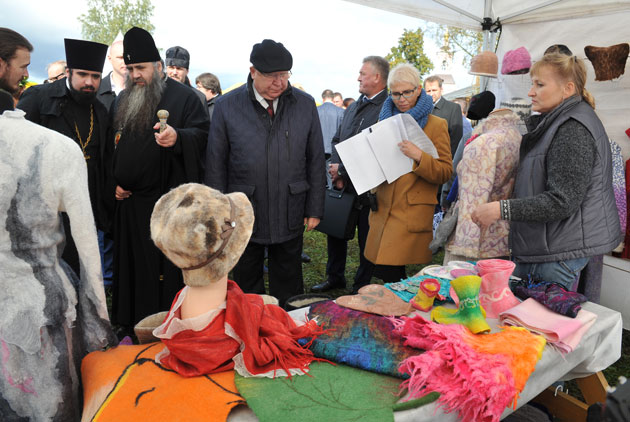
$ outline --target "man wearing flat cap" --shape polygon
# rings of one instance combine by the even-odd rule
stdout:
[[[206,100],[205,95],[196,89],[193,88],[188,77],[190,58],[189,52],[184,48],[179,46],[175,46],[168,49],[166,52],[165,58],[166,72],[168,76],[180,82],[194,90],[196,95],[199,97],[203,105],[206,106]]]
[[[269,293],[279,299],[282,306],[289,297],[303,293],[301,258],[304,228],[308,231],[316,227],[323,214],[326,179],[322,132],[314,99],[303,91],[292,88],[289,79],[293,62],[290,52],[280,43],[267,39],[253,46],[250,58],[252,64],[246,84],[220,97],[215,106],[209,139],[206,163],[206,184],[225,193],[244,192],[253,204],[255,216],[254,230],[248,246],[233,271],[234,279],[246,293],[264,293],[263,272],[264,248],[268,248]]]
[[[112,184],[115,188],[116,206],[114,224],[114,273],[112,321],[124,328],[119,334],[128,334],[136,323],[145,317],[169,308],[176,294],[183,286],[181,271],[165,258],[151,241],[149,223],[154,205],[163,194],[183,183],[203,181],[203,161],[207,141],[209,122],[206,109],[191,88],[187,87],[165,75],[158,50],[151,35],[142,28],[133,27],[123,37],[123,55],[128,71],[125,88],[116,99],[113,110],[113,165]],[[157,116],[169,112],[163,126]]]
[[[105,192],[105,175],[106,165],[104,161],[106,141],[109,125],[109,118],[106,108],[96,97],[101,80],[101,75],[108,45],[89,41],[72,39],[64,39],[67,65],[66,77],[51,83],[34,86],[25,91],[16,107],[25,112],[27,119],[64,135],[74,140],[82,150],[88,171],[88,186],[94,218],[99,231],[107,231],[111,218],[106,211]],[[69,230],[69,221],[64,213],[63,218],[66,237],[66,244],[62,258],[79,274],[79,258]]]

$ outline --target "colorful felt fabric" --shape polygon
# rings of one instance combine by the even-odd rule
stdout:
[[[105,352],[94,352],[85,357],[81,368],[84,400],[83,421],[103,422],[112,421],[122,422],[151,421],[170,421],[193,422],[204,420],[226,421],[229,413],[234,406],[245,403],[234,383],[234,371],[228,371],[210,375],[189,378],[183,377],[155,362],[155,355],[165,347],[162,343],[153,343],[149,345],[121,346],[110,349]]]
[[[515,307],[503,312],[500,316],[501,323],[512,326],[523,327],[532,332],[545,337],[549,344],[564,354],[572,352],[579,344],[583,336],[594,323],[598,315],[585,310],[580,310],[575,318],[571,318],[555,313],[531,298],[529,298]]]
[[[450,300],[450,292],[449,294],[451,280],[444,278],[435,277],[428,275],[415,275],[395,283],[386,283],[384,286],[393,292],[405,302],[409,302],[418,292],[420,284],[423,280],[432,278],[438,280],[440,283],[440,290],[436,299],[439,300]]]
[[[440,306],[434,308],[431,313],[431,319],[441,324],[461,324],[467,327],[471,332],[476,334],[488,331],[491,329],[485,320],[486,314],[485,310],[480,306],[479,297],[479,291],[481,283],[481,278],[477,276],[462,276],[452,281],[451,285],[459,299],[459,304],[457,309],[453,309]]]
[[[332,301],[318,302],[310,307],[309,316],[311,320],[315,319],[323,326],[332,329],[312,341],[310,348],[316,357],[374,372],[403,378],[398,369],[399,364],[405,359],[419,352],[416,349],[403,345],[403,340],[398,333],[394,333],[392,321],[385,317],[349,309],[339,306]]]
[[[410,304],[402,300],[395,294],[384,286],[376,284],[371,284],[365,286],[358,290],[358,294],[352,295],[342,296],[336,299],[336,303],[340,306],[347,308],[366,312],[384,316],[398,316],[405,315],[411,312],[412,308]]]
[[[436,279],[430,278],[431,279],[426,279],[421,282],[419,290],[415,297],[409,301],[414,308],[424,312],[428,312],[433,306],[434,301],[439,291],[440,287],[440,283]]]
[[[523,329],[511,327],[494,334],[474,335],[461,325],[438,325],[418,315],[412,318],[403,317],[395,322],[399,333],[406,339],[405,344],[426,350],[423,354],[412,357],[404,361],[400,369],[411,377],[402,383],[400,387],[409,389],[409,397],[414,398],[432,392],[440,392],[438,401],[447,413],[456,411],[461,421],[492,422],[499,421],[503,410],[512,403],[515,407],[518,395],[523,389],[537,362],[541,357],[545,342],[544,338],[534,335]]]
[[[335,366],[325,363],[312,363],[308,377],[266,379],[262,378],[245,378],[237,375],[235,380],[238,391],[242,394],[260,422],[294,422],[348,421],[375,422],[394,421],[393,406],[398,399],[399,379],[376,374],[342,365]]]
[[[579,293],[567,290],[555,283],[547,282],[537,282],[531,279],[512,282],[511,288],[515,295],[524,300],[530,298],[532,298],[553,312],[573,318],[576,317],[581,308],[581,304],[587,301],[586,297]]]
[[[309,364],[315,359],[312,352],[298,343],[299,339],[308,337],[313,338],[323,332],[315,321],[308,321],[305,325],[297,326],[291,317],[281,308],[275,305],[265,305],[260,295],[244,294],[237,284],[229,279],[225,310],[221,309],[208,325],[200,331],[188,329],[171,334],[167,331],[174,318],[179,318],[179,308],[172,308],[163,324],[154,331],[154,335],[161,338],[168,350],[159,356],[159,361],[165,366],[184,376],[194,376],[215,373],[233,369],[243,376],[264,376],[268,377],[300,375],[307,372]],[[174,304],[178,303],[180,292],[175,299]]]

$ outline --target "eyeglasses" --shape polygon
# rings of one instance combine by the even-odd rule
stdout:
[[[291,71],[273,73],[273,74],[268,73],[264,73],[259,71],[258,73],[260,73],[263,77],[268,79],[272,79],[275,81],[286,81],[290,78],[292,74]]]
[[[66,75],[65,71],[51,78],[47,79],[47,82],[50,83],[54,82],[60,79]]]
[[[417,87],[414,88],[410,90],[406,90],[401,92],[391,92],[390,94],[393,100],[400,100],[401,96],[405,98],[406,99],[411,99]]]

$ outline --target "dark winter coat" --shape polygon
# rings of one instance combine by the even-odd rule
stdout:
[[[250,76],[248,83],[220,97],[216,102],[208,142],[206,166],[206,184],[224,192],[244,192],[252,203],[255,215],[254,229],[251,240],[256,243],[267,244],[280,243],[294,238],[304,231],[304,217],[323,217],[325,185],[325,162],[321,129],[314,99],[303,91],[289,87],[281,94],[273,120],[255,97]]]

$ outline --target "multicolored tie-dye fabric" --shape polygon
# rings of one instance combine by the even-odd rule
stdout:
[[[316,319],[319,325],[333,331],[322,335],[313,341],[310,348],[316,357],[351,366],[373,372],[404,378],[403,374],[398,371],[398,367],[402,361],[421,352],[411,347],[403,345],[403,340],[400,334],[394,333],[394,327],[392,322],[389,318],[337,306],[333,301],[325,301],[312,305],[309,312],[309,319]]]
[[[431,278],[435,279],[440,283],[441,287],[436,300],[441,301],[447,300],[452,301],[449,291],[450,291],[450,280],[429,275],[423,275],[421,276],[413,276],[395,283],[386,283],[385,286],[399,296],[403,301],[408,302],[417,294],[421,282],[426,279]]]
[[[556,283],[544,282],[537,282],[530,279],[527,281],[519,281],[512,284],[511,289],[516,296],[524,300],[531,297],[547,308],[559,314],[574,318],[576,317],[581,308],[581,303],[586,302],[587,298],[583,295],[576,292],[568,291]]]

